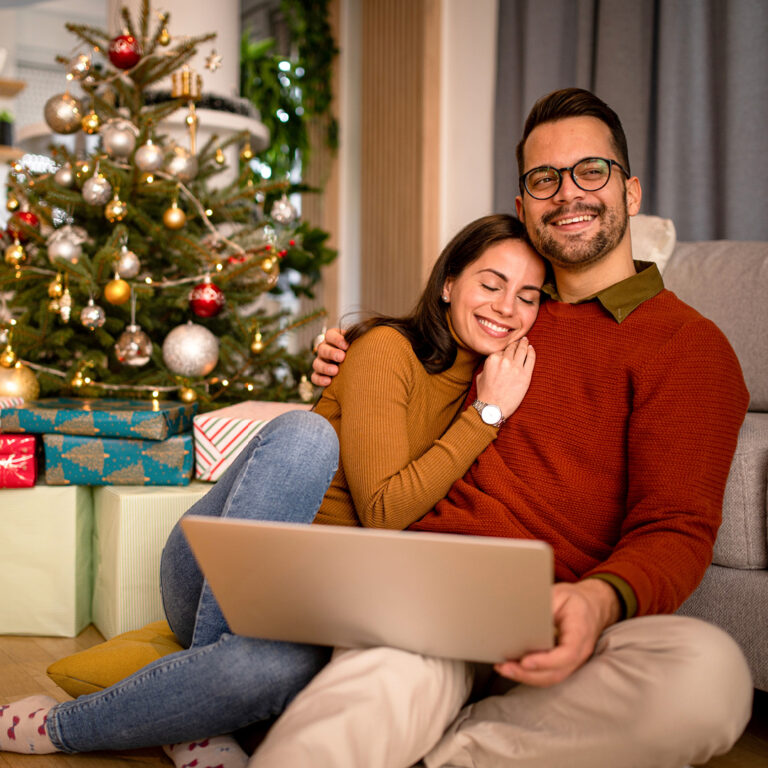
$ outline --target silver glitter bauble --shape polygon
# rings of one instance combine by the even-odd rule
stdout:
[[[102,147],[112,159],[123,159],[129,157],[133,151],[136,145],[137,131],[136,127],[128,120],[121,118],[114,118],[107,121],[101,129],[100,133],[102,140]]]
[[[90,205],[104,205],[111,199],[112,193],[112,186],[106,178],[99,173],[85,181],[83,185],[82,192],[83,199]]]
[[[271,208],[270,213],[271,218],[281,224],[288,224],[295,220],[297,216],[297,211],[286,195],[282,195],[279,199],[274,202]]]
[[[104,309],[94,303],[93,299],[89,299],[88,303],[81,311],[80,318],[81,324],[91,331],[103,326],[106,320],[106,315]]]
[[[213,333],[206,328],[190,321],[173,329],[164,340],[162,348],[163,360],[170,371],[178,375],[190,377],[205,376],[213,370],[218,362],[219,348],[219,340]]]
[[[150,360],[153,346],[151,340],[139,325],[128,325],[115,344],[115,351],[117,359],[120,363],[137,367],[143,366]]]
[[[166,170],[172,175],[183,182],[190,181],[197,175],[198,169],[198,163],[197,158],[184,148],[176,146],[173,150],[172,156],[166,166]]]
[[[118,255],[115,267],[120,276],[124,278],[133,278],[137,276],[140,270],[141,266],[140,260],[136,254],[123,245]]]
[[[44,106],[44,119],[54,132],[62,134],[70,134],[80,130],[84,110],[80,101],[67,92],[50,97]]]
[[[91,67],[91,59],[89,55],[82,53],[80,53],[69,62],[67,70],[68,74],[77,80],[81,80],[89,74]]]
[[[72,167],[68,162],[58,169],[54,175],[54,181],[61,186],[66,188],[70,188],[73,186],[75,177],[74,171]]]
[[[134,163],[142,172],[153,172],[161,168],[164,160],[164,149],[149,140],[137,149],[134,158]]]

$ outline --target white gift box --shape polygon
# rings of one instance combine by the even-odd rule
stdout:
[[[195,416],[193,422],[193,431],[195,446],[196,477],[201,480],[212,481],[218,480],[256,433],[272,419],[283,413],[293,410],[309,410],[311,406],[306,404],[269,402],[263,401],[247,401],[208,413]]]
[[[41,485],[29,488],[0,490],[0,561],[2,565],[3,587],[0,591],[0,633],[7,634],[74,637],[91,622],[93,505],[91,488],[81,486],[58,487]]]
[[[210,489],[209,485],[194,481],[188,486],[106,486],[93,488],[94,502],[94,582],[92,607],[93,623],[107,639],[124,632],[140,628],[147,624],[164,618],[159,585],[160,557],[168,535],[179,518]]]

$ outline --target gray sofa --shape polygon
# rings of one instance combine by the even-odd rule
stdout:
[[[713,241],[678,243],[662,270],[666,287],[717,324],[728,338],[739,358],[751,397],[749,411],[742,427],[725,494],[722,523],[715,547],[713,561],[700,585],[680,609],[679,613],[699,617],[722,627],[734,637],[746,654],[757,689],[768,690],[768,499],[767,490],[768,468],[768,242]]]

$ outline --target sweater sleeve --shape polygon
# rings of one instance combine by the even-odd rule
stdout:
[[[707,319],[699,318],[684,325],[654,354],[644,360],[633,380],[634,392],[628,435],[628,467],[627,512],[618,542],[609,558],[584,576],[602,573],[614,574],[629,583],[638,598],[637,615],[673,612],[697,586],[712,558],[713,546],[721,519],[724,489],[749,398],[737,358],[721,331]]]
[[[396,529],[404,529],[421,517],[447,494],[453,482],[464,474],[478,455],[496,437],[497,429],[483,423],[474,408],[462,413],[442,434],[428,419],[415,420],[418,430],[436,429],[431,445],[421,455],[413,456],[409,438],[409,423],[414,424],[414,414],[409,414],[410,401],[419,376],[423,371],[407,340],[393,328],[372,329],[353,344],[343,366],[344,379],[336,393],[341,409],[340,446],[342,464],[359,519],[363,526]]]

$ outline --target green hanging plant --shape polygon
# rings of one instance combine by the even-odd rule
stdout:
[[[324,124],[327,145],[335,150],[338,145],[338,124],[331,112],[332,97],[332,63],[338,52],[328,21],[328,0],[282,0],[281,7],[289,28],[293,50],[290,56],[277,54],[273,38],[252,43],[245,35],[241,42],[241,93],[259,108],[262,121],[270,131],[270,146],[256,155],[261,164],[261,175],[265,178],[286,178],[301,163],[307,161],[310,149],[308,127],[311,120],[319,120]]]

